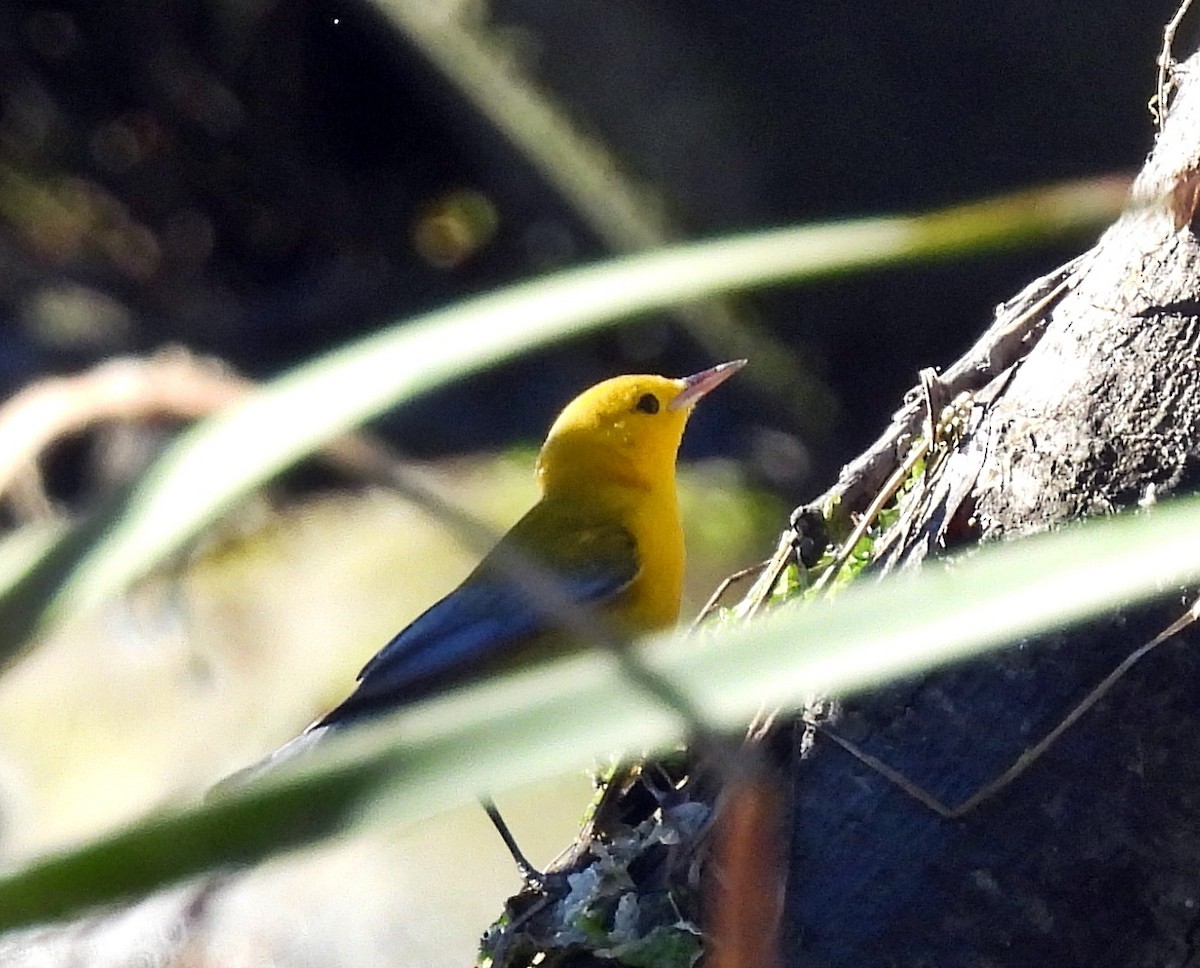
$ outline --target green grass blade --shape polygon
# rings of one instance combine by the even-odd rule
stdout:
[[[291,773],[284,771],[233,797],[146,823],[0,879],[0,928],[11,928],[138,895],[207,868],[256,860],[349,825],[409,822],[469,799],[476,790],[496,790],[589,766],[597,755],[662,748],[684,739],[682,718],[621,677],[612,654],[593,651],[447,695],[350,734]],[[994,647],[1000,643],[1164,594],[1200,579],[1200,499],[1185,499],[1141,513],[1093,522],[1058,533],[986,548],[970,558],[846,592],[833,602],[782,608],[749,625],[722,628],[701,637],[665,636],[646,646],[646,663],[704,712],[713,727],[736,731],[765,704],[794,707],[813,692],[845,693]]]

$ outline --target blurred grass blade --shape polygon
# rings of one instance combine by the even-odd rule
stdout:
[[[307,778],[301,787],[271,784],[234,800],[219,801],[188,812],[156,818],[94,842],[71,853],[31,865],[23,872],[0,882],[0,929],[59,918],[114,899],[141,895],[162,884],[171,883],[206,870],[248,863],[335,833],[349,823],[367,793],[389,778],[379,764],[365,764],[350,772],[327,771]]]
[[[345,826],[413,820],[468,800],[476,790],[497,790],[590,766],[596,756],[666,747],[684,739],[682,718],[621,677],[612,654],[594,651],[456,692],[331,742],[297,772],[281,772],[229,799],[153,820],[72,853],[45,860],[0,880],[0,929],[52,918],[144,893],[190,874],[225,864],[251,862]],[[1200,578],[1200,499],[1186,499],[1141,513],[1087,523],[1067,531],[989,547],[968,559],[927,567],[919,574],[853,588],[831,603],[780,609],[749,625],[722,628],[701,637],[665,636],[646,646],[647,665],[664,677],[719,729],[737,730],[764,706],[794,707],[814,692],[846,693],[1102,612],[1171,593]]]
[[[1124,185],[1111,179],[1068,183],[910,217],[894,216],[779,229],[688,245],[568,271],[477,298],[399,324],[290,371],[238,405],[192,428],[167,450],[135,487],[83,530],[67,538],[0,601],[0,661],[10,658],[43,622],[48,607],[53,618],[112,596],[166,558],[238,499],[292,463],[399,402],[533,348],[604,326],[629,315],[732,289],[826,276],[871,267],[949,255],[1081,228],[1113,215],[1124,198]]]

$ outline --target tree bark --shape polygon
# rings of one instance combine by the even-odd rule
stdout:
[[[793,762],[791,843],[782,960],[795,968],[846,966],[1155,966],[1200,964],[1200,633],[1187,629],[1133,667],[1019,777],[960,817],[942,817],[833,736],[840,737],[949,806],[960,805],[1056,728],[1104,677],[1187,608],[1181,589],[1157,605],[1012,646],[996,654],[836,704]],[[1200,150],[1200,57],[1177,66],[1178,89],[1153,152],[1137,180],[1128,212],[1085,254],[1005,306],[981,347],[1001,345],[997,337],[1020,321],[1021,358],[1010,366],[980,365],[989,355],[979,351],[947,372],[952,384],[965,373],[987,387],[976,399],[974,416],[900,545],[889,550],[887,568],[913,564],[968,529],[972,540],[997,540],[1195,490],[1200,439],[1200,244],[1197,240]],[[897,428],[911,430],[921,411],[918,401],[901,413],[878,453],[896,457]],[[837,489],[857,497],[869,460],[848,467]]]

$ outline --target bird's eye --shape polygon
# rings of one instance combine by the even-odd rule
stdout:
[[[660,408],[660,404],[658,398],[650,392],[641,396],[635,405],[635,409],[650,414],[654,414],[658,412]]]

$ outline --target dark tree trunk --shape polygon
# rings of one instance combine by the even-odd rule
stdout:
[[[828,735],[834,732],[950,807],[961,804],[1057,726],[1108,673],[1187,608],[1181,589],[1156,606],[1022,643],[994,655],[837,704],[793,767],[792,837],[782,958],[788,966],[1155,966],[1200,964],[1200,634],[1189,629],[1140,661],[1018,778],[958,818],[943,817]],[[1200,58],[1178,67],[1179,87],[1157,145],[1136,184],[1128,212],[1089,252],[1002,308],[990,337],[943,378],[955,392],[971,382],[981,386],[973,422],[942,470],[922,517],[889,554],[890,564],[918,562],[941,538],[968,522],[979,540],[1007,538],[1195,489],[1200,433],[1200,246],[1194,225],[1200,190]],[[890,445],[847,469],[839,488],[853,495],[869,492],[897,451]],[[919,419],[919,401],[898,417],[894,431]],[[1006,366],[1015,346],[1023,356]]]

